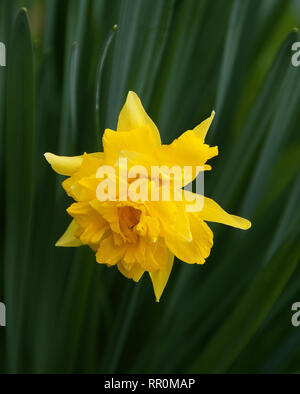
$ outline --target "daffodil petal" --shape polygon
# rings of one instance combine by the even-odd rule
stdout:
[[[210,127],[215,115],[215,111],[212,111],[211,116],[202,122],[197,126],[193,129],[193,130],[197,137],[204,141],[208,131]]]
[[[181,135],[169,145],[161,145],[155,155],[160,165],[166,165],[170,168],[174,166],[190,166],[195,167],[193,174],[193,180],[201,170],[200,168],[203,167],[203,170],[211,169],[211,167],[206,165],[206,161],[219,154],[218,153],[218,146],[211,147],[204,143],[205,136],[212,122],[215,113],[213,111],[210,117],[204,121],[202,123],[192,130],[188,130]],[[195,171],[196,167],[198,171]]]
[[[48,152],[44,154],[44,155],[46,159],[51,166],[54,171],[61,175],[70,176],[71,176],[79,170],[82,164],[83,160],[83,155],[79,156],[61,156],[57,155]],[[95,157],[102,158],[104,153],[100,152],[96,152],[96,153],[89,154],[90,156]]]
[[[97,152],[89,154],[85,153],[81,156],[82,162],[79,169],[71,176],[63,181],[62,185],[68,195],[78,201],[95,198],[96,192],[96,188],[99,182],[96,178],[96,173],[99,167],[104,165],[104,152]]]
[[[105,158],[106,162],[113,165],[119,157],[122,151],[129,151],[143,153],[148,153],[150,149],[152,151],[157,148],[157,142],[153,133],[148,125],[142,125],[138,127],[129,131],[125,131],[121,133],[108,129],[105,130],[103,137],[103,143]]]
[[[182,166],[180,167],[189,166],[198,167],[205,166],[206,162],[210,159],[218,154],[218,146],[211,147],[203,142],[192,130],[189,130],[184,133],[178,138],[173,141],[170,145],[161,145],[156,155],[160,164],[166,165],[170,168],[174,166]]]
[[[135,129],[139,127],[148,125],[152,131],[154,137],[157,145],[161,144],[160,134],[156,126],[146,112],[139,98],[135,92],[129,91],[125,104],[122,109],[119,116],[117,128],[117,131],[129,131]]]
[[[117,245],[114,243],[113,236],[111,235],[104,239],[103,239],[96,254],[96,259],[98,263],[103,264],[114,265],[118,263],[123,258],[126,251],[127,246],[123,244],[124,245]]]
[[[82,242],[74,235],[78,231],[79,227],[73,219],[72,221],[65,232],[56,243],[55,246],[62,247],[75,247],[82,246]]]
[[[129,270],[127,270],[122,262],[121,262],[117,264],[119,271],[126,277],[130,279],[133,279],[135,282],[139,282],[140,278],[141,278],[145,271],[139,264],[134,264],[133,267]]]
[[[227,225],[238,228],[244,230],[248,230],[251,226],[251,222],[248,220],[238,216],[229,214],[223,209],[213,200],[207,197],[204,197],[204,204],[203,209],[199,212],[199,216],[205,221],[221,223]]]
[[[146,203],[151,216],[158,218],[160,222],[161,228],[161,233],[163,237],[170,237],[175,240],[191,241],[192,237],[190,229],[190,225],[187,214],[185,211],[185,205],[178,201],[150,201]]]
[[[44,154],[44,155],[46,159],[51,166],[53,170],[59,174],[64,175],[70,176],[74,174],[80,167],[82,163],[82,156],[75,156],[71,157],[65,156],[59,156],[48,152]]]
[[[168,247],[178,258],[184,262],[191,264],[204,264],[205,260],[209,255],[213,244],[213,234],[211,230],[207,224],[201,219],[200,219],[196,213],[189,213],[190,226],[192,235],[192,242],[185,242],[172,239],[167,237],[165,240]]]
[[[167,283],[173,266],[174,259],[174,255],[170,252],[168,254],[168,260],[164,268],[154,272],[149,272],[150,277],[152,281],[154,291],[156,299],[158,303]]]
[[[76,222],[80,227],[76,235],[78,236],[83,244],[95,244],[99,243],[108,227],[108,224],[100,214],[93,209],[91,205],[87,202],[78,202],[72,204],[67,210],[68,214],[73,217]]]

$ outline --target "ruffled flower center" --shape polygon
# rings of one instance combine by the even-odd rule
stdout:
[[[135,230],[135,228],[138,224],[140,220],[141,215],[141,211],[131,206],[124,206],[118,208],[119,222],[120,228],[127,242],[132,243],[136,243],[138,239],[138,235]]]

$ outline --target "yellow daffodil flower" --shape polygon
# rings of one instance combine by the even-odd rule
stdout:
[[[138,282],[145,271],[149,272],[157,302],[159,300],[168,280],[173,265],[174,255],[184,262],[191,264],[203,264],[210,253],[213,242],[213,234],[206,222],[217,222],[245,230],[252,226],[248,220],[227,213],[213,200],[203,196],[202,209],[197,212],[190,211],[186,208],[190,202],[185,198],[179,202],[172,197],[167,201],[154,201],[150,198],[142,201],[127,199],[118,190],[115,199],[100,200],[98,196],[99,178],[99,168],[114,168],[120,172],[120,158],[126,158],[128,165],[127,172],[136,165],[149,170],[153,166],[182,167],[193,167],[192,178],[196,177],[200,171],[194,168],[211,169],[205,162],[219,153],[217,147],[211,147],[203,142],[214,117],[214,113],[197,127],[184,133],[169,145],[163,145],[157,128],[145,111],[138,96],[133,92],[129,92],[124,106],[120,113],[116,131],[106,129],[103,136],[103,152],[71,157],[58,156],[51,153],[45,153],[46,159],[57,173],[68,177],[62,184],[67,194],[76,201],[66,210],[73,219],[63,236],[57,241],[56,246],[71,247],[87,245],[95,251],[97,263],[116,266],[123,275]],[[134,179],[147,185],[154,183],[144,175]],[[123,182],[127,189],[133,186],[132,179],[128,178]],[[119,175],[111,179],[108,174],[105,181],[116,181]],[[162,189],[161,177],[156,187]],[[184,196],[194,196],[190,191]],[[175,176],[170,181],[174,186]]]

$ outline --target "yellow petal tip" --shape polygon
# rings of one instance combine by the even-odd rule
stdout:
[[[65,232],[59,239],[55,244],[56,247],[77,247],[82,245],[82,243],[75,235],[75,233],[79,227],[74,220],[70,223],[70,224]]]
[[[234,219],[236,223],[235,222],[235,227],[240,229],[243,230],[247,230],[251,228],[252,224],[249,220],[239,217],[240,216],[231,215]]]
[[[243,230],[247,230],[251,228],[252,227],[252,223],[248,220],[245,219],[245,228],[244,226]]]
[[[82,156],[75,156],[71,157],[65,156],[59,156],[49,152],[45,152],[44,156],[47,161],[51,166],[54,171],[61,175],[71,176],[71,175],[79,169],[82,163]]]
[[[47,152],[43,154],[45,155],[44,156],[49,163],[50,157],[52,154],[49,152]]]

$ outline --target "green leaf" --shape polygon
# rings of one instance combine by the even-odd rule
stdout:
[[[10,53],[8,62],[7,103],[6,154],[6,206],[5,229],[5,295],[7,306],[7,318],[10,326],[7,331],[8,349],[8,368],[15,372],[18,364],[17,351],[21,345],[20,340],[22,319],[25,313],[22,309],[24,300],[24,289],[29,278],[28,265],[28,257],[31,228],[34,180],[34,149],[35,115],[34,69],[32,43],[26,10],[20,9],[15,22],[10,48]]]
[[[96,131],[96,135],[97,141],[100,137],[100,100],[102,76],[107,55],[113,39],[115,33],[117,29],[117,25],[114,25],[107,39],[99,60],[97,77],[96,80],[95,106],[95,117]],[[99,141],[99,146],[101,145]]]
[[[297,240],[292,242],[286,243],[284,247],[278,251],[270,261],[260,270],[232,313],[221,326],[217,333],[209,342],[198,359],[193,364],[191,371],[195,373],[204,372],[212,372],[219,373],[226,372],[239,353],[257,330],[278,297],[294,271],[299,261],[300,251]],[[281,264],[284,258],[286,264]]]
[[[117,116],[121,108],[121,106],[129,90],[135,90],[143,99],[143,101],[147,106],[149,98],[149,92],[153,88],[153,84],[156,78],[167,36],[170,18],[173,10],[174,1],[163,2],[159,0],[144,0],[137,2],[133,2],[129,0],[122,0],[120,4],[120,15],[117,23],[118,29],[112,53],[112,57],[108,80],[109,82],[104,91],[107,95],[106,104],[106,109],[103,122],[104,127],[112,129],[116,127]]]

